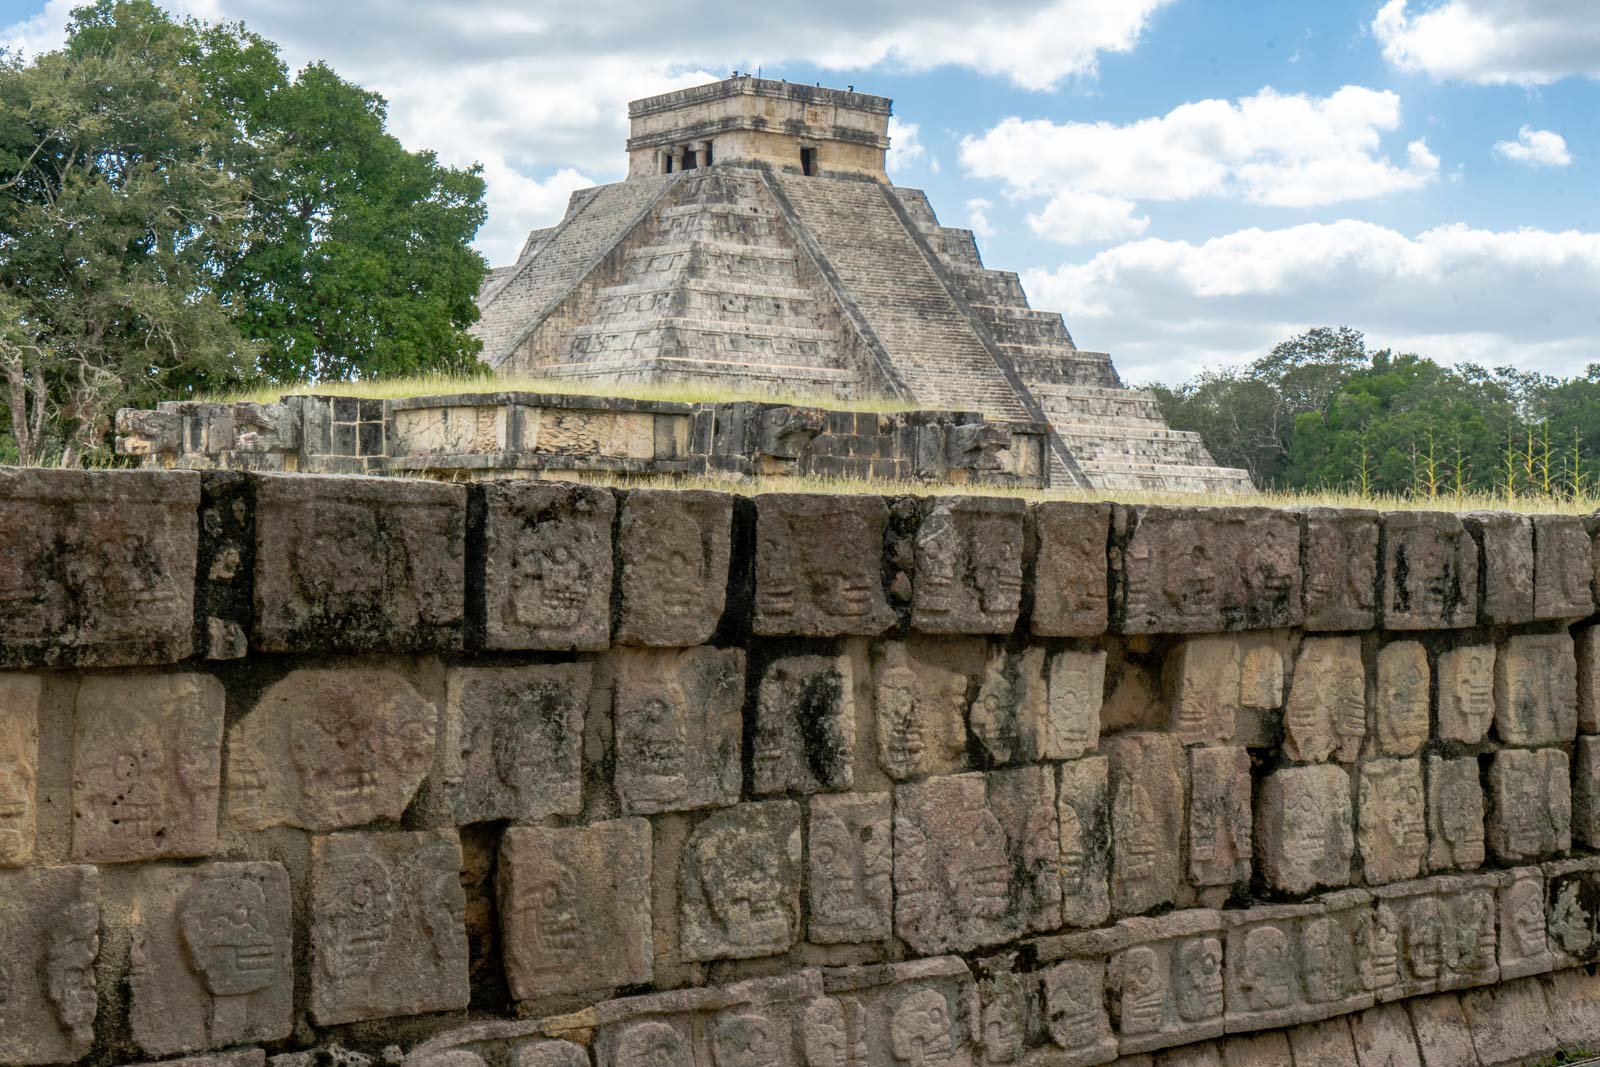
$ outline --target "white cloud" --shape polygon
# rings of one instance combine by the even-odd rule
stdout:
[[[1440,161],[1420,139],[1409,144],[1404,166],[1382,154],[1382,137],[1401,127],[1400,99],[1395,93],[1348,85],[1325,97],[1281,94],[1269,88],[1235,102],[1213,99],[1183,104],[1167,114],[1123,125],[1007,118],[981,136],[963,139],[961,157],[969,174],[1000,181],[1014,198],[1049,198],[1049,203],[1029,220],[1040,235],[1067,242],[1135,234],[1148,222],[1134,215],[1137,201],[1182,201],[1202,197],[1230,197],[1261,204],[1295,207],[1319,206],[1422,188],[1437,179]]]
[[[1544,130],[1535,130],[1524,124],[1520,129],[1516,141],[1501,140],[1495,143],[1494,148],[1496,153],[1507,159],[1533,167],[1566,167],[1573,159],[1564,137],[1552,131]]]
[[[889,121],[888,134],[891,146],[886,156],[887,169],[891,172],[898,172],[910,166],[927,160],[929,156],[927,149],[920,141],[920,124],[906,122],[892,116]]]
[[[971,229],[977,238],[981,240],[988,240],[994,236],[995,229],[989,218],[988,214],[993,205],[987,198],[971,198],[964,203],[967,210],[967,228]]]
[[[1444,362],[1515,363],[1556,373],[1575,373],[1600,356],[1592,340],[1600,331],[1600,233],[1537,230],[1489,231],[1458,225],[1430,229],[1412,237],[1376,224],[1350,220],[1269,230],[1246,229],[1199,243],[1150,239],[1115,246],[1085,262],[1023,274],[1035,306],[1061,310],[1082,345],[1112,352],[1125,379],[1181,381],[1202,367],[1239,364],[1309,326],[1344,323],[1365,330],[1374,344],[1412,350]]]
[[[0,50],[9,50],[31,55],[59,47],[63,43],[65,26],[72,10],[80,5],[79,0],[47,0],[42,10],[30,17],[0,28]]]
[[[1445,0],[1413,13],[1407,0],[1387,0],[1371,23],[1386,60],[1402,70],[1420,72],[1439,80],[1456,80],[1487,84],[1543,85],[1574,75],[1600,79],[1600,5],[1591,0]]]

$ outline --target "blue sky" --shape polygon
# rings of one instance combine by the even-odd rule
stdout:
[[[1111,351],[1126,379],[1179,381],[1203,369],[1244,363],[1289,334],[1322,323],[1361,327],[1372,341],[1434,356],[1573,375],[1600,358],[1600,3],[1595,0],[1336,0],[1293,4],[1232,0],[947,0],[933,9],[920,0],[751,7],[734,20],[723,2],[495,0],[172,0],[173,10],[206,18],[238,18],[279,43],[293,66],[318,58],[391,99],[391,125],[408,145],[486,168],[491,216],[478,245],[497,264],[513,255],[527,229],[555,221],[574,187],[622,177],[626,100],[759,66],[766,76],[857,88],[896,99],[891,179],[927,189],[944,223],[976,228],[987,265],[1020,271],[1036,306],[1063,311],[1080,347]],[[35,51],[56,45],[73,0],[0,0],[0,43]]]

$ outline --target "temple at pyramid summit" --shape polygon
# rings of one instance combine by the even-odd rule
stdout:
[[[1249,492],[1246,472],[1217,466],[1196,433],[1169,430],[1151,393],[1124,388],[1108,354],[1078,349],[1060,314],[1031,308],[1015,272],[985,268],[971,230],[942,226],[923,191],[892,185],[885,170],[891,100],[876,95],[742,76],[631,102],[627,179],[575,192],[559,224],[530,233],[515,263],[493,270],[479,297],[483,358],[498,371],[602,383],[701,383],[719,390],[891,399],[920,408],[980,412],[987,420],[1048,423],[1049,483],[1082,488]]]

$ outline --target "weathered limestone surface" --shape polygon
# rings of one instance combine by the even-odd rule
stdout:
[[[856,729],[853,672],[849,657],[796,656],[779,659],[769,665],[758,687],[752,758],[754,790],[757,794],[800,793],[846,790],[852,785]]]
[[[1300,651],[1284,717],[1284,751],[1293,759],[1304,762],[1320,762],[1333,758],[1344,764],[1354,762],[1360,753],[1366,730],[1365,670],[1358,637],[1319,637],[1306,639]]]
[[[616,506],[609,490],[537,482],[500,482],[486,487],[484,503],[484,643],[492,649],[553,649],[582,651],[604,649],[609,644],[613,558],[612,529]],[[686,566],[679,572],[688,575],[694,571]]]
[[[757,526],[754,627],[757,634],[806,636],[879,635],[895,621],[884,594],[881,559],[889,512],[881,497],[828,497],[770,493],[756,498]]]
[[[808,875],[809,915],[808,939],[819,944],[883,941],[892,935],[892,855],[891,794],[885,793],[844,796],[816,796],[810,802],[810,830]]]
[[[33,857],[36,836],[39,721],[43,694],[43,676],[35,674],[0,673],[0,867],[25,866]]]
[[[1120,735],[1109,739],[1101,746],[1109,759],[1113,853],[1110,888],[1113,912],[1129,916],[1177,900],[1184,873],[1182,863],[1186,762],[1183,749],[1174,737],[1149,733]]]
[[[1576,662],[1572,640],[1565,634],[1547,635],[1523,635],[1510,638],[1500,647],[1495,660],[1495,731],[1502,741],[1514,745],[1554,745],[1571,741],[1577,730]]]
[[[629,493],[621,510],[617,533],[619,558],[620,616],[616,639],[621,643],[693,647],[711,640],[725,607],[731,545],[732,499],[726,495],[701,491],[641,490]]]
[[[1375,626],[1379,535],[1378,514],[1372,510],[1307,508],[1302,513],[1305,629],[1319,631],[1365,630]]]
[[[921,524],[915,542],[916,570],[913,585],[912,624],[923,633],[1008,633],[1014,628],[1021,603],[1025,508],[1018,499],[945,497],[936,502]]]
[[[1040,636],[1092,636],[1106,631],[1108,620],[1105,560],[1111,513],[1110,505],[1049,502],[1039,505],[1034,511],[1038,548],[1034,571],[1034,601],[1031,629]]]
[[[456,805],[460,824],[500,819],[530,819],[582,813],[581,765],[584,718],[590,696],[592,671],[588,663],[515,667],[462,668],[450,672],[446,735],[453,742],[444,755],[448,778],[461,783]]]
[[[1379,589],[1380,625],[1392,630],[1427,630],[1469,626],[1477,621],[1478,550],[1461,519],[1449,514],[1415,511],[1385,513],[1382,517],[1382,554]]]
[[[1255,818],[1256,857],[1265,878],[1275,888],[1292,893],[1304,893],[1318,887],[1335,887],[1349,883],[1354,842],[1349,773],[1336,765],[1283,768],[1270,774],[1261,785]]]
[[[0,928],[0,972],[6,976],[5,1029],[0,1031],[0,1058],[15,1064],[47,1064],[71,1062],[83,1058],[94,1044],[99,992],[96,968],[101,948],[100,875],[92,865],[0,872],[0,900],[5,901],[5,923]]]
[[[700,648],[677,651],[629,651],[618,655],[614,708],[616,732],[616,787],[625,813],[644,814],[730,805],[739,800],[742,708],[744,700],[744,657],[741,651]]]
[[[784,951],[795,941],[800,928],[801,852],[800,807],[793,802],[780,800],[741,805],[730,811],[715,813],[695,827],[686,846],[679,880],[681,948],[686,959],[705,960],[773,955]]]

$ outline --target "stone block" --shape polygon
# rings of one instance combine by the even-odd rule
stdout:
[[[624,813],[637,815],[725,806],[738,802],[741,782],[742,710],[744,698],[745,659],[742,650],[702,647],[683,650],[629,650],[617,652],[614,709],[616,740],[615,785]]]
[[[1577,731],[1576,664],[1573,641],[1566,633],[1542,635],[1518,635],[1507,638],[1496,654],[1494,679],[1495,733],[1506,744],[1530,746],[1562,744],[1572,740]]]
[[[1380,625],[1389,630],[1425,630],[1469,627],[1477,622],[1478,547],[1457,515],[1436,512],[1399,511],[1382,514],[1381,560],[1379,594]]]
[[[1492,755],[1488,773],[1489,809],[1485,833],[1489,851],[1499,861],[1513,863],[1569,850],[1571,842],[1571,803],[1567,753],[1559,749],[1515,750],[1502,750]]]
[[[37,822],[37,782],[40,716],[43,693],[43,675],[0,672],[0,868],[25,866],[33,859]]]
[[[1415,758],[1374,760],[1363,763],[1360,768],[1358,804],[1358,842],[1366,880],[1370,885],[1415,878],[1421,872],[1428,844],[1424,798],[1424,785],[1421,761]]]
[[[1437,996],[1416,998],[1405,1003],[1414,1029],[1423,1067],[1459,1067],[1477,1063],[1471,1033],[1457,996],[1452,993]]]
[[[985,1063],[1015,1063],[1023,1059],[1025,1042],[1028,1035],[1028,984],[1032,984],[1035,976],[1028,976],[1028,981],[1011,969],[1014,964],[1011,957],[1002,957],[994,961],[985,961],[980,972],[983,976],[977,985],[980,1028],[977,1053]]]
[[[1272,1028],[1348,1013],[1371,1005],[1372,998],[1361,963],[1370,934],[1370,899],[1365,893],[1346,891],[1329,895],[1326,904],[1260,906],[1222,913],[1227,925],[1227,1031],[1236,1032]]]
[[[1591,1049],[1600,1030],[1600,977],[1581,969],[1559,971],[1540,979],[1550,1017],[1552,1038],[1559,1047],[1570,1050]]]
[[[1349,774],[1335,765],[1281,768],[1266,777],[1260,786],[1254,823],[1256,860],[1267,884],[1284,893],[1305,893],[1319,887],[1335,887],[1348,884],[1354,844]]]
[[[1554,1051],[1556,1046],[1551,1030],[1549,1010],[1537,979],[1528,978],[1510,982],[1496,988],[1465,993],[1461,998],[1463,1012],[1469,1024],[1479,1064],[1486,1067],[1523,1063]]]
[[[1287,1031],[1296,1067],[1334,1067],[1357,1063],[1356,1055],[1348,1019],[1342,1017],[1299,1026]]]
[[[147,1054],[166,1055],[287,1038],[293,1030],[292,928],[289,873],[278,863],[213,863],[191,868],[151,867],[138,872],[134,897],[129,1018],[133,1039]]]
[[[654,973],[651,907],[652,829],[645,819],[630,818],[570,827],[512,826],[502,837],[496,887],[506,974],[513,998],[521,1000],[648,983]]]
[[[1270,1033],[1229,1039],[1222,1045],[1222,1056],[1225,1067],[1288,1067],[1293,1062],[1288,1037],[1283,1033]]]
[[[813,797],[810,802],[808,882],[808,941],[827,944],[885,941],[892,936],[892,849],[891,796],[888,792]]]
[[[93,866],[73,866],[0,872],[0,901],[4,901],[5,921],[0,929],[0,986],[6,994],[0,1012],[0,1062],[19,1065],[55,1064],[76,1061],[87,1055],[94,1043],[98,1001],[96,966],[100,950],[100,878]]]
[[[1539,868],[1526,867],[1500,873],[1498,877],[1497,900],[1499,915],[1499,963],[1502,980],[1548,972],[1555,964],[1548,945],[1545,905],[1545,880]]]
[[[1529,622],[1534,618],[1534,534],[1532,522],[1528,516],[1514,512],[1473,512],[1462,519],[1480,547],[1482,554],[1482,598],[1480,612],[1485,622],[1505,625]]]
[[[1240,700],[1243,652],[1240,639],[1229,636],[1208,636],[1188,639],[1178,645],[1168,662],[1170,730],[1185,743],[1233,740]],[[1281,700],[1281,670],[1279,683]]]
[[[0,670],[31,665],[117,666],[176,662],[193,654],[193,621],[201,478],[195,472],[87,471],[12,469],[0,471],[0,544],[7,546],[0,564]]]
[[[1133,915],[1177,901],[1184,877],[1182,854],[1187,762],[1182,746],[1174,736],[1152,733],[1129,733],[1110,738],[1101,745],[1109,761],[1113,852],[1110,885],[1111,906],[1116,915]]]
[[[874,649],[876,700],[877,751],[879,766],[896,780],[960,771],[966,768],[967,735],[965,717],[969,678],[961,671],[951,669],[938,646],[886,641]]]
[[[340,834],[312,839],[309,915],[312,958],[310,1012],[318,1026],[466,1008],[469,999],[465,899],[460,879],[462,851],[454,830],[407,833]]]
[[[460,783],[456,820],[461,824],[507,819],[538,819],[556,815],[580,815],[582,808],[581,760],[584,717],[591,691],[592,669],[587,663],[451,669],[448,681],[447,735],[455,744],[444,756],[451,764],[447,777]]]
[[[1430,692],[1431,678],[1426,649],[1419,643],[1410,640],[1386,643],[1380,650],[1377,659],[1375,713],[1375,749],[1381,755],[1399,757],[1415,755],[1428,739],[1430,724]]]
[[[1041,1067],[1083,1067],[1113,1062],[1117,1056],[1117,1045],[1105,1004],[1105,964],[1102,959],[1088,960],[1067,960],[1039,972],[1038,977],[1045,1029],[1051,1044],[1050,1055],[1037,1057]]]
[[[1213,1042],[1206,1042],[1164,1051],[1154,1056],[1139,1054],[1121,1057],[1116,1062],[1127,1067],[1225,1067],[1220,1046]]]
[[[1268,711],[1280,708],[1284,705],[1284,651],[1277,641],[1262,643],[1245,637],[1239,684],[1239,703],[1242,711]]]
[[[696,1067],[692,1035],[688,1019],[679,1024],[655,1019],[645,1019],[630,1022],[601,1034],[596,1042],[599,1063],[604,1067],[628,1067],[633,1064],[648,1064],[654,1067]]]
[[[1534,542],[1533,578],[1534,590],[1533,618],[1540,619],[1584,619],[1594,612],[1592,547],[1582,516],[1546,514],[1533,516]]]
[[[438,713],[397,671],[370,667],[342,670],[310,669],[293,671],[264,692],[253,710],[230,728],[226,786],[228,821],[245,830],[288,825],[319,832],[365,824],[377,819],[399,819],[434,763]]]
[[[1577,706],[1578,728],[1585,733],[1600,733],[1600,626],[1591,626],[1575,630],[1575,657],[1577,668]]]
[[[1309,631],[1344,631],[1372,629],[1376,622],[1378,544],[1378,513],[1370,510],[1313,507],[1301,511],[1304,577],[1304,628]]]
[[[465,612],[465,540],[466,490],[462,486],[403,479],[295,475],[262,475],[256,482],[256,535],[253,648],[267,652],[455,651],[462,647]]]
[[[1152,506],[1115,509],[1114,518],[1115,615],[1122,633],[1199,633],[1297,626],[1302,617],[1299,525],[1294,515],[1282,510],[1244,507],[1182,508]]]
[[[894,823],[895,932],[919,954],[978,948],[1008,942],[1025,934],[1050,930],[1061,925],[1062,892],[1059,817],[1053,768],[1027,767],[940,777],[896,787]]]
[[[966,963],[952,957],[899,963],[829,969],[824,987],[827,992],[795,1011],[800,1046],[806,1054],[800,1063],[882,1065],[946,1063],[958,1067],[975,1063],[974,1046],[983,1027],[978,1012],[979,999]],[[776,1056],[767,1062],[786,1064],[792,1062]]]
[[[1046,677],[1046,651],[1036,647],[1014,653],[997,647],[990,652],[977,694],[969,710],[969,726],[987,762],[994,765],[1034,762],[1042,758],[1052,733],[1051,704]]]
[[[753,788],[757,794],[821,792],[847,790],[852,783],[856,725],[852,664],[849,657],[794,656],[777,659],[768,666],[759,684],[753,738]]]
[[[1491,876],[1445,876],[1379,887],[1372,891],[1377,899],[1369,958],[1371,982],[1378,1000],[1385,1001],[1492,983],[1498,979],[1496,878]]]
[[[1187,1044],[1220,1036],[1224,1031],[1223,933],[1219,913],[1203,910],[1174,912],[1156,919],[1140,918],[1123,920],[1117,927],[1126,945],[1112,956],[1106,969],[1110,1000],[1119,1038],[1119,1049],[1124,1055]]]
[[[603,650],[609,645],[613,572],[612,530],[616,507],[614,495],[607,489],[539,481],[500,481],[484,485],[482,641],[488,649]]]
[[[1493,645],[1474,645],[1450,649],[1441,653],[1438,659],[1438,702],[1440,739],[1475,744],[1483,740],[1494,717],[1495,649]]]
[[[1106,654],[1102,651],[1086,652],[1064,651],[1051,656],[1049,663],[1048,697],[1049,701],[1047,726],[1041,745],[1041,758],[1053,760],[1075,759],[1097,748],[1099,740],[1100,715],[1105,682]]]
[[[1303,762],[1322,762],[1332,757],[1341,762],[1354,762],[1359,755],[1366,730],[1365,673],[1359,637],[1318,637],[1305,639],[1298,655],[1284,718],[1284,752],[1292,759]]]
[[[1430,754],[1427,759],[1428,821],[1428,865],[1430,870],[1437,871],[1458,868],[1470,869],[1480,866],[1484,860],[1485,834],[1484,828],[1485,814],[1478,759],[1474,757],[1448,758]]]
[[[1062,764],[1059,769],[1058,790],[1058,808],[1061,848],[1061,878],[1063,894],[1063,921],[1067,926],[1090,927],[1104,923],[1110,914],[1108,878],[1111,852],[1111,831],[1108,787],[1108,762],[1104,757],[1092,756]]]
[[[1026,504],[1018,498],[939,496],[921,523],[915,538],[915,568],[911,618],[913,627],[924,634],[1006,634],[1015,629],[1021,603]]]
[[[690,647],[706,643],[715,633],[725,608],[730,558],[733,498],[726,494],[695,490],[635,489],[624,497],[617,531],[620,607],[616,641],[625,644]]]
[[[879,635],[896,621],[883,589],[882,561],[889,509],[880,497],[781,493],[757,495],[754,632],[764,636]]]
[[[683,959],[706,960],[768,956],[786,952],[799,936],[801,914],[801,819],[799,806],[791,800],[748,803],[710,815],[693,829],[686,844],[679,877],[680,943]]]
[[[1357,1067],[1423,1067],[1410,1020],[1404,1005],[1386,1003],[1350,1017],[1350,1030],[1355,1050]]]
[[[1249,882],[1251,873],[1252,831],[1250,756],[1242,746],[1193,747],[1189,751],[1189,772],[1190,790],[1188,851],[1190,880],[1196,886],[1224,886]]]
[[[208,855],[216,846],[221,768],[221,748],[225,697],[221,683],[208,676],[195,674],[145,675],[90,675],[78,686],[73,741],[73,857],[83,861],[109,863]]]
[[[1572,755],[1572,833],[1575,840],[1590,848],[1600,848],[1600,737],[1581,736],[1576,739]]]
[[[1557,968],[1593,963],[1600,957],[1600,881],[1596,861],[1587,859],[1551,862],[1543,865],[1546,894],[1546,940]]]
[[[1107,550],[1111,509],[1109,504],[1050,501],[1033,506],[1038,548],[1034,571],[1034,597],[1031,627],[1034,634],[1053,637],[1092,636],[1105,632],[1108,624],[1107,571]]]

